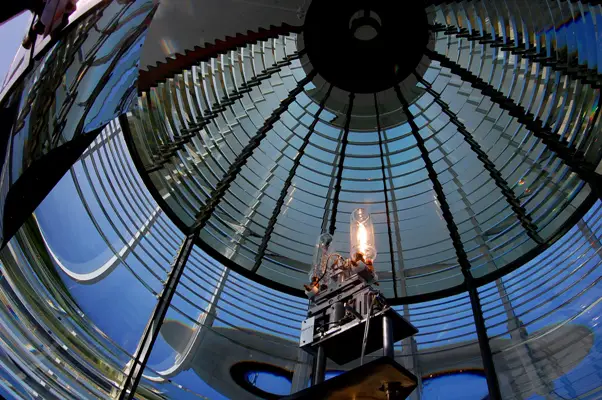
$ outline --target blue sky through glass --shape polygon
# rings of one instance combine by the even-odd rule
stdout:
[[[9,68],[15,54],[21,43],[29,23],[30,13],[23,13],[8,21],[4,24],[0,26],[0,85],[4,80],[4,78]]]

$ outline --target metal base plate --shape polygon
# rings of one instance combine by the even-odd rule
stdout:
[[[362,399],[387,400],[387,395],[384,389],[384,383],[396,382],[400,383],[396,398],[405,399],[410,395],[417,386],[417,379],[414,375],[392,359],[387,357],[382,357],[342,374],[322,383],[281,399],[286,400],[317,400],[321,399],[338,400]]]

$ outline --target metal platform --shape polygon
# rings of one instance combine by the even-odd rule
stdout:
[[[317,400],[321,399],[338,400],[362,399],[387,400],[406,399],[417,386],[417,377],[389,357],[382,357],[319,384],[282,398],[282,400]],[[396,383],[395,392],[388,397],[385,383]]]

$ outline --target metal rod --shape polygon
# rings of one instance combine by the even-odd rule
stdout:
[[[409,108],[409,105],[401,92],[399,86],[395,86],[394,89],[402,105],[402,108],[407,117],[414,139],[415,139],[428,174],[433,186],[439,206],[441,209],[443,217],[447,225],[459,265],[463,269],[469,270],[471,266],[464,248],[458,228],[455,222],[448,203],[442,186],[438,179],[438,175],[431,160],[423,138],[420,134],[419,129],[415,122],[414,117]]]
[[[324,212],[322,218],[321,229],[320,233],[324,233],[328,232],[328,224],[330,216],[331,205],[332,201],[332,192],[333,192],[336,180],[336,174],[338,166],[338,161],[341,155],[340,150],[342,146],[342,138],[343,132],[341,131],[337,138],[337,145],[335,149],[335,153],[336,155],[333,161],[333,165],[330,176],[331,176],[328,186],[327,192],[325,197]]]
[[[392,359],[394,359],[394,354],[393,331],[393,327],[391,319],[389,316],[384,315],[382,320],[383,340],[383,355]]]
[[[326,361],[327,361],[325,352],[324,348],[321,344],[320,346],[318,346],[316,355],[314,359],[314,369],[312,379],[312,386],[314,386],[324,382],[325,378],[326,368]]]
[[[273,112],[271,116],[266,119],[263,125],[245,147],[238,155],[220,181],[215,187],[210,196],[207,202],[198,214],[193,230],[201,230],[209,220],[217,207],[242,168],[247,162],[253,153],[261,144],[262,140],[266,137],[268,132],[272,129],[274,124],[279,120],[281,116],[295,100],[295,99],[303,90],[304,86],[308,84],[315,76],[317,72],[313,71],[296,84],[297,85]]]
[[[477,142],[472,134],[459,119],[446,102],[441,99],[441,95],[430,86],[432,85],[415,72],[414,74],[420,83],[424,86],[426,90],[434,99],[444,113],[449,117],[450,121],[456,128],[457,132],[461,134],[466,142],[489,173],[496,185],[500,190],[527,234],[538,244],[542,244],[544,241],[538,233],[538,228],[533,222],[530,216],[520,202],[513,191],[509,186],[507,182],[486,153]]]
[[[190,234],[185,239],[179,250],[172,269],[169,274],[165,285],[149,321],[142,336],[142,340],[139,344],[127,376],[122,386],[119,396],[119,400],[133,399],[138,385],[142,376],[163,322],[166,315],[187,261],[192,251],[197,234]]]
[[[309,143],[311,137],[319,120],[319,118],[331,93],[333,87],[331,84],[326,94],[320,103],[319,108],[315,115],[314,120],[310,126],[302,144],[298,151],[288,175],[275,206],[264,235],[255,257],[255,263],[252,269],[252,272],[256,272],[260,265],[264,256],[276,224],[287,194],[300,163],[302,158]]]
[[[541,64],[545,67],[550,67],[555,71],[574,80],[580,80],[583,84],[588,84],[598,90],[602,76],[596,69],[590,69],[587,65],[573,64],[569,61],[566,55],[553,49],[549,53],[547,48],[543,45],[538,47],[531,42],[528,49],[524,42],[526,37],[522,32],[518,32],[512,37],[508,36],[494,35],[481,28],[477,30],[452,25],[436,24],[429,27],[434,32],[444,32],[445,35],[453,35],[460,39],[463,38],[469,41],[491,46],[516,56],[520,59],[526,59],[532,62]],[[527,36],[526,40],[530,40]]]
[[[180,134],[169,140],[170,141],[159,146],[151,157],[156,162],[145,170],[148,174],[162,169],[167,162],[173,157],[202,130],[227,109],[227,106],[234,104],[235,100],[243,97],[242,93],[248,92],[252,88],[259,85],[265,80],[271,78],[273,74],[280,71],[285,66],[290,65],[292,61],[301,57],[305,51],[301,50],[285,57],[269,68],[262,71],[248,81],[230,91],[225,97],[213,104],[213,110],[194,123],[191,127],[182,129]]]
[[[550,150],[554,152],[560,159],[586,182],[590,184],[591,188],[599,197],[602,195],[600,175],[595,172],[595,165],[587,162],[582,152],[575,149],[547,124],[510,98],[468,70],[447,57],[427,48],[425,53],[432,60],[439,62],[441,66],[447,68],[465,82],[470,83],[472,87],[478,89],[494,103],[507,112],[530,131]]]
[[[501,400],[501,396],[490,347],[484,320],[476,287],[472,276],[470,272],[471,266],[463,245],[459,231],[454,219],[441,184],[438,179],[438,175],[431,160],[423,138],[420,134],[419,129],[415,122],[414,117],[409,108],[409,104],[401,92],[399,86],[395,86],[394,88],[410,126],[433,186],[444,219],[447,225],[452,243],[456,253],[458,263],[465,278],[465,284],[469,292],[481,354],[486,377],[488,382],[489,392],[489,396],[491,400]]]
[[[379,110],[377,98],[377,94],[375,92],[374,97],[375,108],[380,152],[382,177],[386,216],[388,240],[390,253],[390,259],[394,293],[395,297],[398,297],[395,261],[393,250],[393,239],[390,216],[388,192],[386,175],[382,132],[381,130]],[[398,257],[403,257],[400,253]]]
[[[342,180],[342,175],[344,167],[344,163],[346,154],[346,150],[348,143],[348,138],[350,126],[351,116],[355,95],[354,93],[349,93],[349,102],[344,129],[344,133],[342,139],[342,144],[335,187],[335,191],[333,201],[333,205],[329,229],[329,234],[334,235],[336,228],[336,219]]]
[[[465,277],[465,281],[468,291],[475,323],[475,326],[483,365],[488,386],[490,400],[502,400],[502,398],[494,363],[491,349],[478,293],[471,273],[467,270],[462,270]]]

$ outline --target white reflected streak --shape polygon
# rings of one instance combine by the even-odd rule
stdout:
[[[41,237],[49,254],[62,271],[75,281],[84,284],[93,284],[102,280],[108,276],[121,262],[125,257],[127,257],[148,232],[161,213],[160,207],[156,207],[150,216],[128,242],[117,254],[115,254],[101,266],[93,271],[88,273],[76,273],[63,264],[57,255],[53,251],[41,229],[40,230]]]

